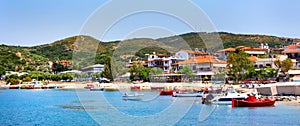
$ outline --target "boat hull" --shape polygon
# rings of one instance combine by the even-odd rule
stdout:
[[[179,93],[173,92],[173,95],[171,96],[176,97],[202,97],[203,95],[203,93]]]
[[[269,99],[265,100],[259,100],[255,101],[239,100],[235,100],[233,101],[234,107],[257,107],[270,106],[274,106],[275,102],[275,99]]]
[[[19,89],[21,87],[17,86],[9,86],[9,89]]]
[[[90,91],[104,91],[104,88],[91,88]]]
[[[160,95],[173,95],[173,92],[175,91],[171,90],[162,90],[161,92],[160,90]]]

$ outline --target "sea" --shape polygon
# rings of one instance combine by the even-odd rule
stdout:
[[[300,126],[300,105],[288,104],[281,102],[277,102],[275,106],[269,107],[257,107],[253,108],[245,107],[239,107],[233,108],[229,105],[209,105],[201,104],[201,98],[177,98],[170,96],[159,96],[159,91],[146,91],[132,92],[128,91],[129,94],[144,94],[140,99],[123,99],[123,91],[101,91],[50,89],[46,90],[38,89],[31,90],[19,89],[12,89],[10,90],[0,90],[0,125],[3,126],[17,125],[22,126],[47,126],[51,125],[58,126],[81,126],[116,125],[137,125],[141,126],[148,125],[170,126],[168,125],[185,126],[207,126],[257,126],[288,126]]]

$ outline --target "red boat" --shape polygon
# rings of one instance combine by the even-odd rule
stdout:
[[[19,86],[17,85],[13,85],[9,86],[9,89],[19,89]]]
[[[88,89],[94,88],[94,85],[92,84],[88,84],[83,88]]]
[[[130,90],[140,90],[141,87],[136,85],[134,86],[129,87],[132,89]]]
[[[270,106],[274,106],[275,102],[275,99],[271,99],[267,98],[265,99],[261,99],[257,100],[255,96],[249,96],[248,99],[244,100],[238,100],[232,99],[232,106],[235,107],[255,107]]]
[[[173,95],[173,92],[175,91],[171,90],[162,90],[161,92],[160,90],[160,95]]]

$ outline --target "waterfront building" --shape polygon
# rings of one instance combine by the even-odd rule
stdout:
[[[250,56],[249,58],[252,62],[254,66],[255,69],[265,68],[269,67],[272,68],[276,68],[275,63],[274,65],[274,61],[278,60],[275,58],[259,58],[255,56]]]
[[[286,55],[287,55],[288,58],[296,60],[296,66],[293,67],[298,68],[300,68],[300,43],[295,43],[297,44],[294,44],[284,47],[284,51],[281,52]]]
[[[181,50],[175,53],[175,57],[182,58],[180,59],[187,60],[193,57],[197,56],[201,56],[208,55],[206,52],[200,51],[196,48],[195,51],[191,50]]]
[[[238,46],[235,48],[228,48],[220,50],[219,49],[216,53],[218,59],[225,60],[226,62],[227,58],[227,56],[231,53],[229,52],[233,52],[237,49],[241,49],[239,50],[243,51],[251,56],[262,57],[267,57],[266,55],[269,53],[270,49],[268,45],[269,44],[261,44],[259,48],[243,46]]]
[[[89,73],[87,74],[94,73],[101,73],[104,69],[104,65],[100,64],[96,64],[94,65],[82,68],[81,71],[84,73]]]
[[[184,66],[188,66],[192,69],[194,74],[198,76],[199,76],[200,81],[204,78],[206,78],[206,80],[211,80],[214,74],[218,72],[219,69],[225,69],[227,65],[226,61],[219,60],[216,58],[212,56],[206,55],[202,56],[199,56],[193,57],[188,60],[187,60],[180,62],[177,63],[180,69],[184,67]]]
[[[170,56],[168,57],[167,55],[163,54],[158,54],[152,53],[154,54],[149,54],[147,63],[147,67],[150,68],[161,68],[164,72],[165,73],[169,73],[173,72],[176,73],[179,69],[177,64],[175,63],[177,63],[184,60],[182,57]]]

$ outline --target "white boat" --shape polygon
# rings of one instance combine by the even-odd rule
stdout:
[[[173,95],[171,96],[176,97],[202,97],[204,93],[202,92],[191,92],[193,93],[189,92],[173,92]]]
[[[144,96],[144,94],[137,94],[139,93],[131,94],[126,93],[121,97],[125,100],[142,100],[142,96]]]
[[[232,103],[232,98],[236,99],[237,100],[242,100],[247,99],[248,95],[247,97],[247,94],[243,93],[239,93],[235,90],[233,89],[228,91],[224,94],[216,96],[211,100],[209,101],[213,104],[224,105],[231,105]]]

